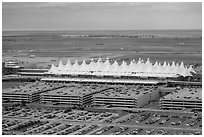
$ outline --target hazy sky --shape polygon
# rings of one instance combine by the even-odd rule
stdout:
[[[90,30],[99,29],[162,29],[202,29],[202,3],[147,3],[138,3],[140,2],[132,3],[77,3],[38,3],[40,2],[32,3],[31,2],[25,3],[26,2],[20,3],[5,3],[5,1],[2,5],[3,11],[2,9],[3,30],[28,30],[32,29],[45,30],[69,30],[92,29]]]

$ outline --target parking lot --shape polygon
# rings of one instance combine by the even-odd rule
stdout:
[[[34,121],[28,120],[12,120],[4,119],[2,125],[3,123],[3,134],[7,134],[12,135],[10,134],[16,135],[14,134],[27,135],[39,135],[44,134],[51,135],[49,134],[63,135],[72,134],[77,131],[78,132],[78,130],[83,129],[79,133],[76,134],[85,134],[93,129],[98,127],[97,125],[73,124],[67,123],[67,124],[59,122],[44,121],[38,120]]]
[[[191,131],[183,129],[184,130],[179,129],[175,130],[175,129],[156,128],[145,128],[137,127],[121,126],[107,126],[100,129],[93,133],[93,135],[196,135],[201,134],[201,131]]]
[[[9,108],[8,110],[6,109],[3,110],[3,116],[6,117],[16,117],[26,119],[26,118],[33,119],[33,118],[40,119],[44,119],[61,120],[65,120],[78,122],[82,121],[91,122],[103,122],[104,120],[111,119],[109,118],[120,116],[116,113],[104,112],[97,112],[74,110],[64,109],[66,110],[56,109],[45,109],[35,108],[37,109],[29,108],[23,108],[17,107],[10,110]]]
[[[184,113],[178,114],[163,112],[143,111],[133,112],[129,113],[121,111],[108,112],[104,111],[92,111],[64,109],[44,108],[13,107],[3,107],[3,117],[2,126],[3,134],[16,135],[20,135],[24,134],[28,135],[32,134],[37,135],[44,134],[69,135],[67,134],[78,135],[92,134],[97,135],[137,135],[135,134],[142,135],[146,134],[149,135],[159,134],[163,135],[167,134],[171,135],[182,134],[188,135],[193,134],[202,134],[202,120],[201,116],[195,116],[191,114]]]
[[[193,118],[190,115],[186,114],[180,115],[182,116],[176,115],[171,115],[159,113],[145,112],[141,112],[143,113],[137,113],[129,114],[129,116],[126,116],[116,121],[117,124],[128,125],[134,125],[147,126],[160,127],[164,127],[181,128],[200,129],[202,129],[202,121],[201,117]]]

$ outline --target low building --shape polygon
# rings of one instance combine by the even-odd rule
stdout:
[[[22,102],[29,103],[33,102],[41,100],[40,99],[40,94],[46,91],[50,91],[56,89],[58,89],[64,87],[64,85],[60,84],[44,83],[40,82],[42,83],[34,82],[36,83],[31,83],[18,86],[6,89],[3,90],[2,95],[2,99],[4,103],[4,101],[15,102]]]
[[[183,87],[194,87],[201,88],[202,86],[202,82],[198,82],[184,81],[168,81],[167,84],[169,87],[174,87],[178,86]]]
[[[23,68],[23,66],[20,66],[18,61],[14,61],[10,60],[11,61],[6,61],[2,63],[2,73],[3,75],[16,74],[19,70]]]
[[[155,100],[159,98],[159,91],[157,87],[151,87],[133,86],[116,86],[116,87],[94,95],[94,102],[93,102],[95,106],[106,105],[108,105],[120,107],[134,107],[138,108],[143,106],[147,104],[152,100]]]
[[[48,91],[41,94],[41,103],[54,103],[64,105],[77,105],[81,106],[85,105],[89,103],[92,103],[93,99],[93,95],[95,94],[106,90],[110,88],[103,85],[98,85],[92,84],[88,85],[78,84],[67,84],[66,87],[59,89]]]
[[[201,111],[202,109],[202,89],[200,88],[184,88],[182,89],[177,89],[176,91],[169,94],[165,96],[160,99],[160,108],[163,109],[171,109],[178,110],[189,109]]]
[[[45,76],[45,72],[49,71],[47,70],[49,69],[20,69],[18,73],[17,74],[21,76],[43,76],[44,77]]]
[[[5,68],[20,68],[22,66],[19,66],[17,61],[13,61],[9,60],[11,61],[6,61],[5,64]]]
[[[46,78],[42,78],[41,81],[50,82],[61,82],[68,83],[72,82],[83,83],[91,83],[108,84],[123,84],[130,85],[128,84],[133,85],[152,85],[150,86],[156,85],[161,83],[165,83],[157,80],[141,80],[137,79],[139,80],[125,79],[116,79],[100,78],[88,78],[74,77],[70,78],[64,77],[46,77],[48,78],[44,77]]]

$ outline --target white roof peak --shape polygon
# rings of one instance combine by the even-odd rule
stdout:
[[[184,67],[184,64],[185,63],[181,62],[180,67]]]
[[[130,61],[130,63],[123,60],[121,65],[119,65],[117,60],[114,60],[114,63],[111,65],[109,58],[106,59],[104,63],[99,61],[102,59],[98,57],[98,61],[91,59],[91,62],[87,65],[85,60],[83,60],[81,66],[78,62],[76,59],[72,65],[69,59],[67,62],[67,66],[63,65],[62,61],[60,59],[59,64],[60,65],[55,67],[55,66],[56,65],[52,64],[50,70],[49,68],[49,73],[56,74],[70,74],[72,73],[81,74],[81,72],[85,72],[94,71],[93,75],[97,74],[104,75],[125,75],[130,76],[128,75],[147,76],[154,76],[171,77],[175,77],[176,74],[186,77],[187,76],[192,76],[191,72],[195,72],[192,67],[192,65],[188,67],[187,66],[181,67],[183,63],[172,62],[172,64],[168,63],[165,61],[161,63],[157,61],[153,64],[149,61],[149,57],[145,63],[140,57],[138,61],[138,62],[133,65],[135,61],[135,60]],[[135,72],[135,74],[130,74],[130,72]],[[148,65],[145,65],[147,61]]]
[[[163,64],[165,67],[167,64],[167,62],[165,60]]]
[[[131,64],[133,64],[134,63],[133,59],[130,63]]]
[[[190,65],[188,69],[190,72],[195,73],[196,73],[194,69],[191,67],[194,65]]]
[[[170,63],[168,61],[167,66],[170,66]]]
[[[157,60],[154,65],[155,66],[159,65],[158,64]]]
[[[86,61],[84,60],[83,59],[82,64],[86,64]]]
[[[66,65],[71,65],[71,62],[68,58]]]
[[[63,65],[61,59],[59,62],[59,65]]]

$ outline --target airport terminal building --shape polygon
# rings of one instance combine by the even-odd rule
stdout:
[[[69,81],[80,82],[84,82],[115,83],[119,83],[146,84],[150,84],[154,85],[164,80],[169,80],[167,79],[173,80],[182,78],[187,79],[194,75],[191,74],[196,73],[192,67],[192,66],[186,67],[183,62],[179,63],[172,62],[171,64],[166,62],[160,63],[156,62],[152,64],[148,58],[146,62],[140,58],[138,61],[132,60],[129,64],[124,61],[120,64],[115,60],[112,64],[108,58],[104,61],[100,58],[96,61],[92,60],[88,65],[84,59],[81,64],[76,60],[73,64],[69,59],[65,65],[60,61],[58,66],[52,65],[48,72],[45,72],[46,78],[42,78],[42,81],[47,81],[51,82],[54,81],[63,82]]]
[[[42,73],[46,75],[41,78],[43,84],[27,85],[3,91],[3,100],[6,101],[20,102],[24,101],[29,103],[37,101],[41,103],[52,103],[66,105],[75,105],[84,106],[88,104],[94,106],[109,105],[117,107],[123,107],[140,108],[152,101],[158,100],[163,94],[158,87],[163,81],[164,86],[170,80],[176,82],[177,79],[182,78],[191,78],[195,72],[192,66],[187,67],[183,62],[179,63],[172,62],[171,64],[166,62],[161,63],[155,62],[154,64],[149,61],[151,60],[144,61],[140,59],[136,62],[134,59],[129,63],[123,62],[119,64],[116,60],[112,63],[108,58],[104,61],[100,58],[96,61],[92,60],[88,65],[85,60],[81,63],[78,63],[77,59],[73,64],[69,59],[65,65],[60,61],[58,66],[52,65],[48,71]],[[160,109],[180,109],[186,108],[186,100],[182,100],[178,98],[180,102],[169,98],[171,92],[160,99]],[[193,108],[200,109],[201,100],[192,102]],[[192,93],[188,96],[195,95]],[[42,88],[44,84],[46,88]],[[163,92],[167,94],[167,91]]]

